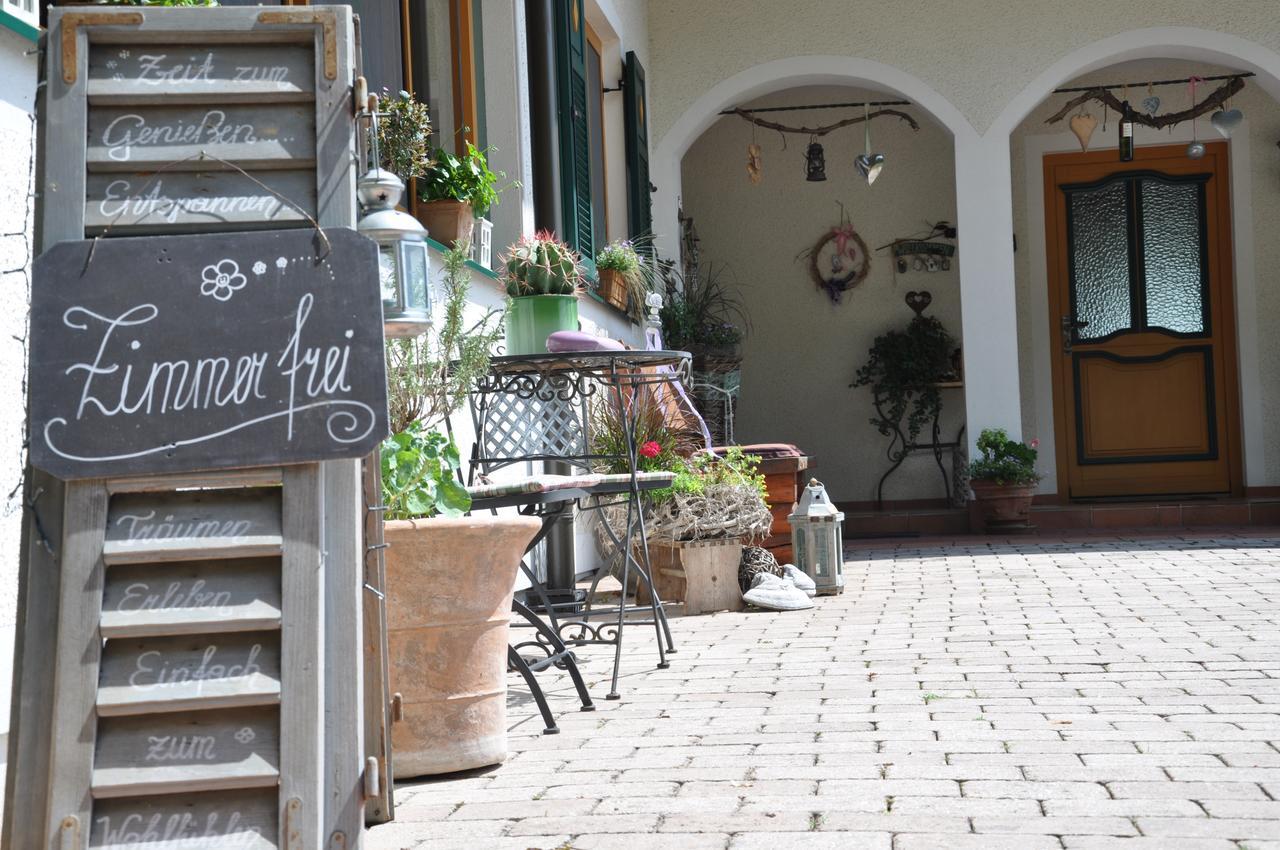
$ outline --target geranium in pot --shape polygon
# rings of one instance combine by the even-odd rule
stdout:
[[[646,297],[651,290],[653,278],[653,267],[637,249],[636,243],[629,240],[617,240],[603,247],[596,257],[596,267],[598,274],[597,294],[613,307],[625,312],[638,321],[642,318]]]
[[[441,148],[433,152],[431,165],[417,182],[418,194],[417,216],[433,239],[447,246],[470,240],[475,218],[484,216],[499,199],[499,181],[507,178],[504,172],[494,172],[489,169],[485,150],[478,149],[468,140],[463,155],[458,155]]]
[[[510,248],[506,257],[503,278],[509,298],[506,320],[506,352],[513,355],[545,353],[547,336],[558,331],[578,330],[578,295],[584,279],[578,256],[572,249],[545,230],[531,238],[525,238]]]
[[[386,548],[388,645],[391,688],[402,696],[403,718],[391,727],[396,779],[458,771],[500,763],[506,756],[506,665],[510,606],[519,560],[541,523],[530,517],[465,516],[471,500],[456,476],[462,464],[457,447],[439,426],[462,402],[475,380],[488,369],[489,353],[500,334],[496,313],[486,313],[476,321],[465,319],[469,273],[465,265],[465,243],[445,254],[444,311],[427,337],[389,339],[386,347],[392,435],[381,447],[381,462]]]
[[[981,431],[977,444],[981,457],[972,461],[969,468],[970,484],[987,532],[993,532],[1028,529],[1030,510],[1039,476],[1035,469],[1038,441],[1032,440],[1029,444],[1010,439],[1004,429],[988,428]]]

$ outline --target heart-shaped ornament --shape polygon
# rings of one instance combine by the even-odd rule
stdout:
[[[1141,103],[1143,109],[1150,115],[1154,116],[1159,110],[1161,103],[1161,99],[1157,96],[1152,95],[1143,99]]]
[[[1097,126],[1098,121],[1092,114],[1084,113],[1072,117],[1069,122],[1070,128],[1080,142],[1082,151],[1087,151],[1090,140]]]
[[[1219,110],[1212,115],[1210,121],[1215,130],[1225,138],[1230,138],[1233,132],[1243,121],[1243,113],[1238,109],[1233,109],[1227,110]]]
[[[905,303],[914,311],[917,316],[921,315],[926,308],[931,304],[932,298],[930,291],[909,291],[905,296]]]

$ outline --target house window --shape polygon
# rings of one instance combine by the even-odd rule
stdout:
[[[435,133],[434,144],[459,153],[465,151],[465,141],[471,141],[481,148],[485,147],[485,135],[480,0],[416,0],[405,4],[406,28],[410,35],[408,74],[413,92],[418,99],[428,104]]]

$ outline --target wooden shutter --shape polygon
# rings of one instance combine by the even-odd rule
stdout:
[[[635,52],[630,50],[626,55],[624,65],[624,116],[625,126],[629,233],[633,238],[651,234],[652,224],[647,123],[647,106],[645,72]]]
[[[555,0],[556,34],[557,95],[561,167],[561,191],[563,214],[563,231],[560,236],[587,260],[594,259],[591,195],[590,150],[585,54],[586,46],[583,0]]]

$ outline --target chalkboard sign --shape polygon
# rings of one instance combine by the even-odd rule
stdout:
[[[64,479],[206,470],[365,457],[387,433],[387,405],[376,244],[352,231],[335,228],[320,234],[311,229],[80,241],[59,244],[36,260],[32,303],[31,456],[34,465]]]

